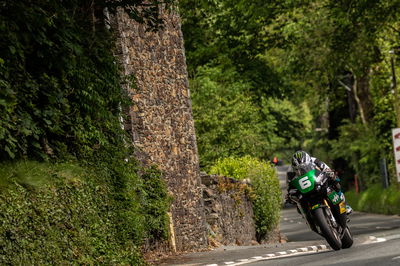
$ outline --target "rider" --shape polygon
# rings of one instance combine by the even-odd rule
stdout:
[[[320,171],[325,172],[330,177],[333,188],[338,192],[339,196],[343,197],[344,200],[344,195],[341,190],[340,181],[340,180],[332,170],[322,161],[314,157],[311,157],[307,152],[303,151],[299,151],[295,152],[292,157],[292,169],[298,176],[298,167],[300,164],[309,163],[313,163]],[[352,208],[346,202],[346,212],[348,215],[352,213]],[[294,188],[292,188],[288,187],[288,192],[289,194],[289,190]]]

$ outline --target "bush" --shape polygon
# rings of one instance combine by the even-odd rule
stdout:
[[[168,220],[165,210],[169,208],[169,199],[159,173],[153,169],[147,170],[143,176],[138,175],[133,165],[129,163],[125,166],[124,186],[117,186],[115,175],[119,170],[115,168],[94,168],[89,166],[83,167],[74,162],[53,164],[30,161],[19,161],[0,165],[0,261],[5,264],[16,265],[34,265],[49,264],[60,265],[72,263],[79,264],[126,264],[137,265],[144,264],[140,254],[140,248],[145,238],[162,239],[168,235]]]
[[[210,173],[222,175],[234,178],[238,180],[249,179],[251,183],[255,196],[253,200],[252,198],[255,218],[257,240],[260,241],[266,238],[269,232],[276,228],[280,218],[281,198],[281,191],[279,185],[279,181],[274,167],[268,163],[263,162],[249,156],[238,158],[234,158],[232,157],[218,160],[215,165],[211,167]]]
[[[388,189],[384,189],[379,185],[373,185],[365,191],[361,192],[360,194],[356,194],[355,191],[350,191],[345,193],[347,202],[356,210],[359,211],[375,213],[386,214],[395,214],[400,215],[400,190],[394,186],[390,186]]]

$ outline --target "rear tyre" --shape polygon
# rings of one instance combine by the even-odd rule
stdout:
[[[340,250],[342,246],[342,243],[339,235],[335,228],[332,227],[328,222],[328,218],[323,208],[318,208],[314,210],[313,214],[315,221],[315,222],[319,227],[323,235],[331,247],[335,250]]]
[[[344,234],[341,240],[342,244],[342,248],[344,249],[346,248],[350,248],[353,244],[353,238],[351,233],[348,227],[346,227]]]

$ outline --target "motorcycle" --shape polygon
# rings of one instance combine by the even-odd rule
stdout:
[[[353,243],[353,237],[347,225],[348,219],[346,212],[346,206],[343,194],[337,192],[329,181],[328,173],[320,171],[313,163],[299,165],[297,176],[295,172],[288,172],[287,177],[289,188],[287,199],[290,203],[297,205],[298,212],[305,218],[310,229],[325,238],[329,244],[334,250],[338,250],[351,247]]]

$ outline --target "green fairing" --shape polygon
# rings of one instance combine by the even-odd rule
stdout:
[[[313,190],[315,185],[315,169],[313,169],[305,174],[298,177],[292,180],[290,183],[293,186],[297,189],[303,194],[304,194]]]

